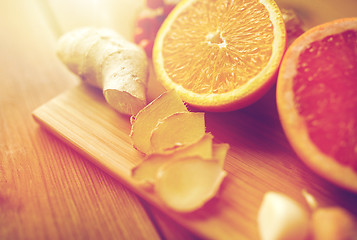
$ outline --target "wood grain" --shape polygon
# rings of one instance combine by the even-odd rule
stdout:
[[[129,138],[130,126],[129,118],[116,112],[109,107],[98,90],[82,84],[58,96],[34,111],[34,117],[43,126],[55,134],[112,176],[116,178],[151,204],[161,210],[177,222],[197,235],[204,238],[219,239],[258,239],[258,234],[256,220],[257,212],[263,196],[268,191],[277,191],[285,193],[306,206],[301,191],[304,189],[313,194],[321,205],[341,205],[349,209],[352,213],[357,214],[357,196],[336,187],[318,177],[303,165],[301,161],[295,156],[285,138],[280,126],[274,102],[274,91],[272,91],[260,101],[244,110],[228,113],[206,113],[207,131],[212,132],[217,142],[225,142],[231,145],[225,168],[229,174],[223,183],[221,190],[218,196],[201,209],[193,213],[187,214],[176,213],[166,208],[155,194],[140,187],[130,176],[131,169],[142,160],[142,156],[132,146]]]
[[[151,218],[143,207],[139,199],[126,188],[53,136],[43,131],[33,119],[31,113],[35,108],[69,88],[78,84],[78,80],[65,69],[55,56],[54,49],[56,39],[36,5],[36,1],[12,0],[14,1],[0,1],[0,153],[0,239],[156,239],[162,238]]]
[[[190,222],[184,224],[186,231],[176,223],[192,216],[184,216],[178,219],[169,214],[163,216],[150,203],[139,198],[118,181],[111,177],[61,141],[38,126],[31,116],[32,110],[79,84],[79,80],[67,71],[54,55],[54,48],[57,35],[65,28],[50,20],[42,9],[37,8],[37,3],[44,0],[33,0],[27,1],[0,1],[0,167],[0,239],[163,239],[197,239],[196,235],[188,231]],[[258,239],[255,220],[257,209],[265,190],[276,190],[284,192],[302,201],[299,188],[303,186],[317,196],[322,205],[341,205],[356,215],[356,195],[337,188],[316,176],[302,165],[288,145],[280,128],[274,105],[274,96],[273,91],[268,96],[253,106],[241,111],[219,114],[207,114],[207,126],[219,140],[235,144],[226,166],[230,175],[220,195],[224,197],[231,193],[235,203],[229,205],[238,209],[239,217],[229,217],[233,225],[238,225],[243,238]],[[355,16],[356,0],[327,0],[323,2],[316,0],[279,0],[279,3],[295,7],[305,18],[305,23],[312,25],[343,16]],[[149,94],[151,99],[156,95],[156,86],[151,86]],[[118,28],[126,29],[127,35],[132,30],[127,27],[119,24]],[[289,172],[279,176],[281,169]],[[291,174],[287,180],[280,178]],[[117,19],[118,24],[127,22]],[[204,227],[198,231],[207,231]],[[133,1],[125,0],[127,4]]]

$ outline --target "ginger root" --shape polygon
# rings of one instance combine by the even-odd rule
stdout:
[[[76,74],[85,82],[103,90],[103,94],[108,104],[121,113],[131,115],[135,114],[146,105],[146,94],[148,70],[148,63],[145,53],[141,48],[125,39],[117,33],[109,29],[81,28],[72,31],[65,34],[59,39],[57,47],[57,54],[59,58],[72,72]]]

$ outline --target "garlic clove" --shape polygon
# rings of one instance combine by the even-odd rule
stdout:
[[[308,234],[309,224],[309,219],[307,211],[298,203],[292,199],[285,195],[280,193],[274,192],[269,192],[265,194],[265,195],[258,213],[258,226],[260,234],[262,240],[281,240],[285,239],[294,240],[301,240],[306,238]]]

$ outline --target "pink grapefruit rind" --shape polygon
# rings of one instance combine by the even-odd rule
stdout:
[[[293,79],[296,74],[296,63],[301,52],[312,42],[323,39],[327,36],[348,30],[353,30],[357,31],[357,18],[346,18],[336,20],[314,27],[303,34],[295,40],[286,52],[280,67],[277,83],[277,104],[280,120],[285,133],[292,147],[305,164],[318,174],[333,183],[343,188],[357,193],[357,172],[352,169],[352,167],[342,165],[331,157],[321,152],[310,139],[305,122],[299,115],[295,107],[294,96],[292,89],[293,85]]]

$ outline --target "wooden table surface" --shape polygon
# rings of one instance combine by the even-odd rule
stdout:
[[[40,127],[31,116],[33,110],[66,90],[78,85],[79,81],[57,59],[54,52],[56,39],[58,32],[54,31],[53,24],[43,10],[44,5],[38,3],[41,1],[6,0],[0,2],[0,173],[0,239],[195,239],[196,237],[153,208],[119,183],[55,137]]]
[[[152,209],[134,194],[125,188],[118,182],[99,169],[55,137],[42,129],[33,119],[31,114],[33,110],[68,89],[73,87],[79,83],[78,79],[68,72],[57,59],[54,52],[56,37],[49,22],[36,1],[10,0],[12,1],[0,1],[0,164],[0,239],[160,239],[172,236],[184,239],[193,238],[190,234]]]

